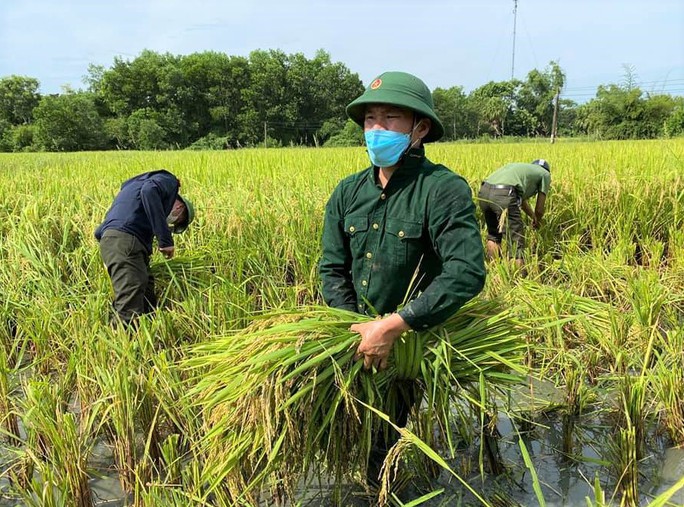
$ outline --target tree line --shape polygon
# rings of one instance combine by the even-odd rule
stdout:
[[[288,55],[278,50],[257,50],[245,58],[212,51],[181,56],[145,50],[131,61],[116,57],[111,68],[91,65],[84,80],[88,87],[84,90],[65,89],[59,94],[40,95],[38,79],[16,75],[0,78],[0,151],[71,151],[122,149],[153,150],[176,149],[221,149],[261,146],[326,146],[359,145],[364,141],[360,127],[345,118],[345,106],[365,89],[358,75],[320,49],[311,60],[300,53]],[[466,94],[461,86],[433,90],[435,108],[445,127],[445,140],[504,137],[585,136],[602,139],[632,139],[684,135],[684,97],[643,93],[634,83],[629,72],[625,83],[599,86],[595,97],[582,105],[561,97],[566,75],[556,62],[550,62],[546,69],[530,71],[524,80],[490,82]]]

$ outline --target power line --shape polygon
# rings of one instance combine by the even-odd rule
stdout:
[[[656,90],[644,90],[638,89],[643,93],[658,94],[681,93],[684,88],[680,86],[671,88]],[[592,96],[596,95],[597,91],[593,91],[587,90],[587,91],[567,93],[563,93],[563,97],[573,97]]]
[[[642,81],[635,84],[639,87],[650,85],[678,86],[684,83],[684,78],[680,79],[677,78],[673,79],[662,80],[646,81]],[[565,91],[576,91],[596,89],[602,85],[590,85],[574,87],[570,88],[566,88]],[[614,83],[608,83],[611,84],[616,84]]]
[[[586,92],[588,93],[574,94],[563,94],[563,98],[572,100],[575,99],[580,99],[595,98],[597,93],[592,93]],[[680,88],[678,89],[673,89],[663,93],[658,93],[658,95],[684,95],[684,88]]]
[[[317,126],[319,127],[323,125],[323,122],[310,122],[303,120],[285,121],[269,120],[265,120],[269,125],[288,126]]]

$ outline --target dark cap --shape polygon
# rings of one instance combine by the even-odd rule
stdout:
[[[531,164],[539,165],[545,169],[549,172],[550,172],[550,164],[544,159],[536,159],[531,162]]]

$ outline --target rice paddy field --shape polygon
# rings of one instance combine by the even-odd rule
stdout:
[[[242,150],[225,152],[123,152],[63,154],[0,154],[0,505],[58,506],[327,505],[527,506],[684,505],[684,279],[684,139],[663,141],[427,145],[427,156],[466,177],[476,195],[482,178],[504,163],[545,158],[551,162],[552,184],[543,228],[527,231],[529,248],[526,277],[505,260],[490,262],[484,292],[442,329],[412,337],[423,347],[399,350],[387,374],[365,373],[352,358],[356,338],[347,328],[364,317],[322,308],[317,267],[325,202],[339,179],[368,165],[363,148]],[[157,254],[151,259],[162,307],[133,333],[108,326],[112,290],[93,233],[125,178],[162,167],[181,178],[183,192],[195,202],[198,218],[185,235],[176,237],[176,257],[168,262]],[[369,434],[391,407],[386,388],[398,379],[417,386],[424,399],[390,455],[379,493],[362,481]],[[418,361],[402,367],[401,353]]]

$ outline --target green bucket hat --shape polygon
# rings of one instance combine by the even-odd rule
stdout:
[[[372,81],[363,94],[349,104],[346,108],[346,113],[352,120],[363,128],[364,124],[365,109],[368,104],[386,104],[409,109],[431,119],[432,125],[423,142],[435,141],[441,138],[444,133],[443,125],[435,113],[431,92],[422,80],[408,73],[392,71],[383,73]]]
[[[173,227],[173,233],[180,234],[184,232],[187,228],[193,221],[195,216],[194,207],[190,200],[178,194],[177,198],[184,203],[187,210],[187,220],[181,225],[177,225]]]

